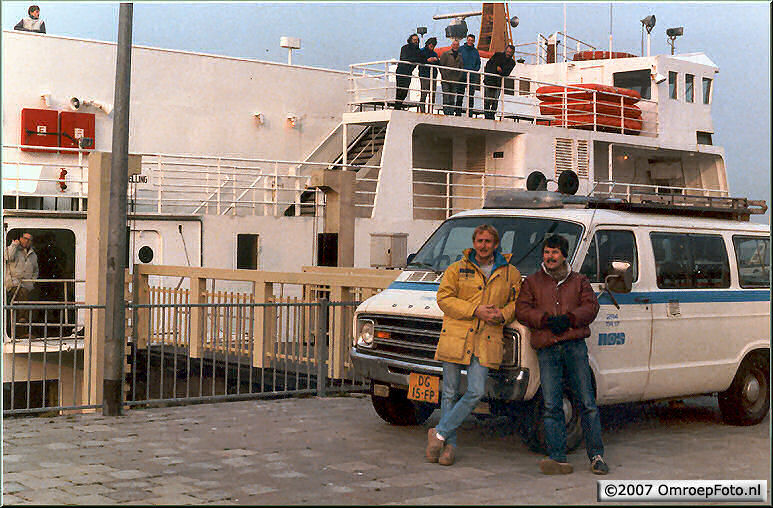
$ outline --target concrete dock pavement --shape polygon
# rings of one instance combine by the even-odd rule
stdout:
[[[98,414],[3,419],[3,504],[309,504],[371,505],[376,504],[596,504],[598,479],[641,480],[771,480],[770,417],[755,427],[735,427],[722,424],[715,399],[704,397],[685,399],[685,405],[633,404],[601,408],[607,459],[612,471],[607,478],[591,474],[583,447],[568,456],[576,471],[569,476],[542,476],[536,467],[542,456],[529,451],[504,418],[470,417],[462,427],[456,465],[448,467],[423,462],[426,429],[438,422],[438,410],[423,427],[392,427],[378,418],[365,395],[355,395],[247,401],[129,410],[122,417],[104,417]]]

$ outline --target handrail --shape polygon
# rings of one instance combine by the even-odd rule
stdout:
[[[473,116],[483,113],[497,120],[511,119],[515,121],[525,120],[542,125],[608,131],[630,135],[657,136],[658,114],[655,100],[638,99],[635,107],[641,110],[641,119],[629,117],[629,96],[612,91],[604,91],[603,101],[621,102],[617,112],[607,110],[599,111],[595,100],[601,94],[578,86],[540,81],[518,74],[517,64],[513,73],[502,80],[500,75],[431,64],[411,64],[417,67],[424,65],[434,70],[446,70],[461,73],[462,80],[443,80],[442,75],[437,78],[420,78],[433,80],[428,93],[430,112],[449,112],[449,108],[457,113],[456,98],[461,96],[461,113]],[[352,111],[362,111],[364,107],[395,107],[396,69],[390,66],[393,60],[360,64],[351,64],[351,85],[348,90],[350,97],[348,104]],[[404,108],[422,110],[426,109],[426,104],[419,104],[419,86],[418,71],[415,67],[411,75],[412,80],[408,94],[403,103]],[[453,96],[454,104],[441,104],[434,97],[444,95],[437,85],[437,81],[457,84],[461,93]],[[544,86],[561,86],[563,90],[555,94],[562,100],[546,101],[543,95],[537,96],[537,90]],[[493,76],[500,82],[496,99],[484,97],[491,88],[485,81]],[[569,95],[576,92],[589,93],[593,98],[586,101],[585,108],[574,100],[567,100]],[[476,75],[477,89],[471,95],[467,86],[467,75]],[[470,96],[476,103],[474,109],[469,108]],[[509,79],[514,88],[504,88]],[[381,68],[366,68],[374,65]]]

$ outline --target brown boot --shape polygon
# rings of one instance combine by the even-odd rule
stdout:
[[[539,467],[541,472],[546,475],[569,474],[573,472],[573,467],[570,463],[564,462],[559,462],[549,458],[545,458],[540,461]]]
[[[438,460],[439,464],[446,466],[453,465],[455,460],[455,447],[450,444],[446,444],[443,449],[440,455]]]
[[[428,431],[428,442],[425,453],[425,457],[427,462],[435,463],[438,462],[440,454],[443,449],[444,441],[438,438],[435,428],[430,428]]]

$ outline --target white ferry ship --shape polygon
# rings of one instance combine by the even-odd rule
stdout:
[[[574,192],[624,198],[648,193],[654,201],[675,202],[687,195],[729,198],[724,150],[713,144],[712,101],[719,67],[704,53],[645,55],[608,51],[559,31],[516,46],[516,67],[500,86],[495,119],[487,119],[479,108],[461,116],[443,115],[441,85],[436,81],[425,113],[419,105],[419,77],[415,68],[405,109],[395,110],[395,60],[353,63],[344,71],[140,46],[133,46],[129,152],[141,158],[140,172],[130,178],[129,190],[129,265],[154,264],[297,272],[304,265],[400,267],[444,219],[459,211],[481,207],[487,191],[500,188],[557,187],[559,179],[577,177]],[[110,151],[116,43],[25,32],[3,31],[3,237],[5,246],[21,231],[33,232],[39,261],[39,302],[84,302],[85,290],[89,153]],[[484,4],[478,47],[484,59],[510,42],[505,4]],[[35,73],[28,69],[29,54],[36,55]],[[484,100],[478,89],[474,104],[481,109]],[[179,277],[157,282],[174,286]]]

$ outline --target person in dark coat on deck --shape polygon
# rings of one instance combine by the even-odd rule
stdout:
[[[429,112],[431,113],[434,102],[434,80],[437,74],[437,69],[433,66],[428,64],[437,64],[439,60],[437,53],[434,51],[437,44],[437,40],[434,36],[426,40],[425,46],[421,51],[422,58],[425,64],[423,65],[419,65],[419,74],[421,83],[420,110],[425,113],[425,100],[429,94],[430,102]]]
[[[396,98],[395,109],[403,109],[403,103],[408,93],[410,85],[412,73],[418,63],[423,63],[419,45],[419,36],[415,33],[407,38],[407,44],[403,45],[400,52],[399,61],[396,70]]]
[[[486,119],[494,119],[501,87],[502,83],[502,77],[509,76],[515,66],[514,55],[515,49],[513,45],[508,45],[504,52],[496,52],[488,61],[484,69],[485,75],[484,80],[485,96],[484,105]]]

